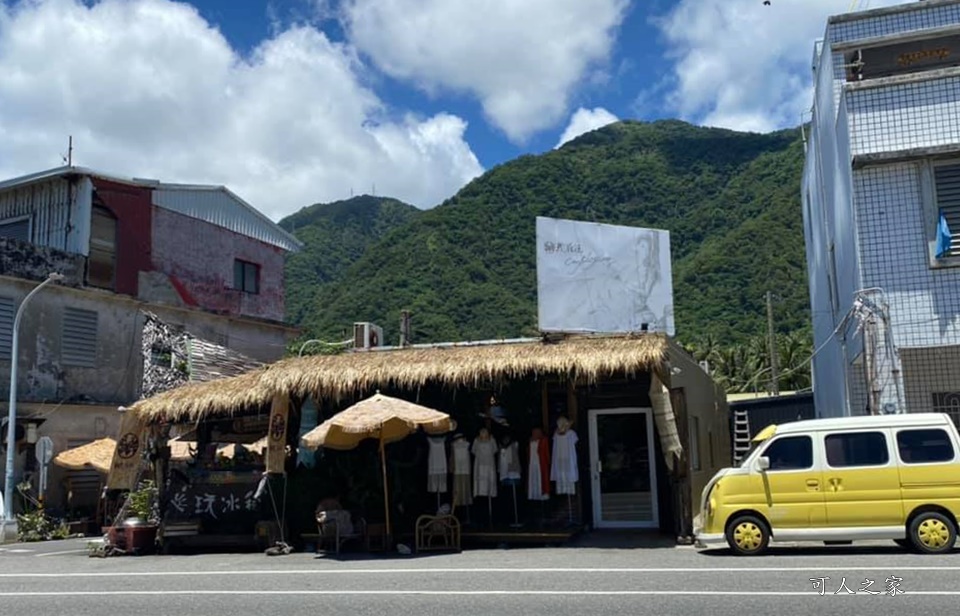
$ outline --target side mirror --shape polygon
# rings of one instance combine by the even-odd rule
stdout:
[[[770,467],[770,462],[769,458],[765,456],[760,456],[762,457],[757,458],[756,463],[757,470],[762,472],[768,470]]]

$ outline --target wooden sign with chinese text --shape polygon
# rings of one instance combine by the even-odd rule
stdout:
[[[844,54],[847,67],[847,81],[854,81],[892,76],[960,65],[960,34],[942,37],[859,49]]]
[[[143,449],[145,445],[146,431],[145,422],[137,415],[130,411],[125,411],[122,415],[120,423],[119,439],[116,446],[107,483],[107,489],[132,490],[136,487],[137,476],[141,466]]]
[[[270,473],[283,473],[285,465],[287,436],[287,427],[289,416],[289,398],[285,395],[279,395],[274,397],[271,409],[267,440],[266,471]]]

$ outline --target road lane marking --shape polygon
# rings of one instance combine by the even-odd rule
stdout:
[[[63,555],[88,552],[90,549],[84,548],[82,549],[78,549],[61,551],[36,554],[36,557],[42,557]]]
[[[0,579],[23,578],[93,578],[122,576],[127,577],[229,576],[304,575],[343,575],[356,574],[360,575],[421,574],[466,574],[489,573],[520,574],[565,573],[585,574],[624,573],[646,574],[709,573],[819,572],[860,572],[877,571],[881,572],[960,571],[960,566],[906,566],[902,565],[872,566],[847,565],[843,566],[767,567],[712,567],[690,568],[454,568],[344,568],[332,569],[328,568],[298,569],[195,571],[130,571],[122,569],[106,572],[0,573]]]
[[[0,592],[0,597],[63,597],[158,596],[236,595],[279,596],[306,596],[310,595],[339,596],[385,595],[390,596],[415,595],[446,596],[647,596],[653,595],[728,596],[818,596],[817,591],[724,591],[692,590],[624,590],[602,591],[544,590],[384,590],[225,590],[198,590],[60,591],[20,592]],[[900,596],[960,596],[960,591],[907,591]],[[863,593],[859,596],[873,596]]]

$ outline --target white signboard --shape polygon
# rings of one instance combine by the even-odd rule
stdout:
[[[47,436],[40,437],[35,446],[35,457],[43,464],[49,464],[53,456],[53,443],[51,438]]]
[[[597,333],[660,332],[674,336],[672,276],[669,231],[538,217],[536,221],[539,329],[544,332]]]

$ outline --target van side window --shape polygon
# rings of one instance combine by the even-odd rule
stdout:
[[[929,428],[931,429],[916,429],[902,430],[897,433],[897,442],[900,458],[904,463],[909,464],[952,461],[954,457],[954,449],[948,434],[944,429]]]
[[[889,453],[885,437],[882,432],[858,432],[850,433],[832,434],[826,437],[825,442],[826,455],[829,466],[836,468],[866,466],[881,466],[887,464],[889,460]]]
[[[771,443],[761,455],[769,458],[770,462],[769,470],[799,470],[811,468],[813,464],[812,439],[808,436],[793,436],[780,438]]]

